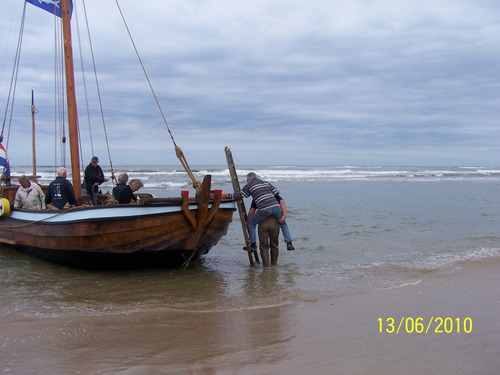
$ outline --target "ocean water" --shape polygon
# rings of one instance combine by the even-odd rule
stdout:
[[[285,243],[281,242],[278,266],[264,270],[260,265],[249,268],[247,254],[241,249],[244,243],[237,212],[227,235],[200,261],[187,270],[156,269],[98,272],[75,269],[49,263],[17,252],[5,246],[0,246],[0,316],[31,318],[85,316],[91,317],[162,310],[176,312],[224,312],[312,302],[332,297],[373,292],[421,282],[429,272],[454,272],[468,263],[500,260],[500,168],[484,167],[451,168],[405,167],[343,167],[247,166],[237,170],[241,182],[250,170],[271,182],[279,189],[288,206],[288,223],[294,239],[295,251],[286,251]],[[176,167],[137,167],[123,166],[114,172],[128,171],[130,178],[141,178],[146,186],[141,190],[160,196],[179,196],[181,190],[192,190],[185,173]],[[224,166],[202,167],[195,168],[198,178],[209,172],[213,177],[213,187],[232,192],[229,174]],[[53,168],[39,168],[40,183],[48,183],[53,177]],[[30,174],[29,167],[13,169],[13,175]],[[105,185],[103,191],[111,190],[112,185]]]

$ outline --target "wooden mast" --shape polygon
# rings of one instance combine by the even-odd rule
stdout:
[[[31,106],[32,120],[32,166],[33,170],[32,172],[32,176],[36,179],[37,174],[36,163],[36,153],[35,132],[35,115],[36,109],[34,103],[34,92],[32,89],[32,102]]]
[[[81,177],[80,172],[78,124],[75,87],[74,72],[72,44],[71,32],[69,0],[61,0],[61,11],[63,28],[64,44],[64,55],[65,65],[68,118],[70,149],[71,160],[72,180],[75,194],[77,199],[81,197]]]

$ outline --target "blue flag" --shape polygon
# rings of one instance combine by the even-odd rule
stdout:
[[[61,0],[26,0],[27,2],[32,4],[53,14],[59,17],[62,17],[61,12]],[[70,16],[71,18],[73,7],[72,0],[68,0],[69,2],[69,6]]]

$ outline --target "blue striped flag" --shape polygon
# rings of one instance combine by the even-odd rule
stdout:
[[[32,4],[53,14],[59,17],[61,17],[61,0],[26,0],[27,2]],[[70,16],[70,18],[72,13],[73,7],[72,0],[68,0],[69,4]]]
[[[3,145],[0,142],[0,171],[4,178],[7,179],[10,177],[10,167],[7,155],[7,152]]]

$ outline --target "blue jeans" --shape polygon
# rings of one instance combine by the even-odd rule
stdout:
[[[97,196],[99,193],[100,192],[95,192],[86,190],[86,192],[90,197],[91,202],[94,206],[99,204],[98,200]]]
[[[248,228],[250,243],[254,245],[257,241],[256,226],[265,219],[269,216],[273,215],[276,219],[280,219],[283,216],[282,213],[281,207],[273,207],[266,210],[257,210],[253,215],[247,226]]]
[[[288,243],[292,242],[292,238],[286,221],[281,224],[280,225],[284,238],[286,243]]]

